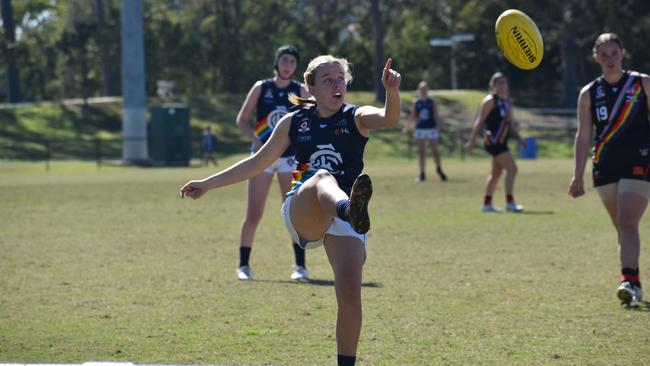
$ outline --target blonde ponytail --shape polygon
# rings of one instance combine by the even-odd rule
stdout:
[[[295,105],[302,106],[312,105],[316,106],[317,104],[316,100],[312,97],[313,98],[303,98],[293,93],[290,93],[288,97],[288,98],[291,103]]]

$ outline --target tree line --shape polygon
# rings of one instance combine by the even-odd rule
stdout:
[[[619,33],[628,52],[626,67],[650,73],[650,50],[646,47],[650,26],[650,0],[551,0],[537,1],[475,0],[144,0],[144,15],[146,87],[148,95],[156,95],[156,81],[167,80],[176,83],[176,93],[185,96],[246,92],[254,81],[271,75],[274,51],[280,45],[291,43],[300,49],[302,58],[299,73],[304,69],[308,60],[320,54],[329,53],[345,57],[354,64],[352,90],[381,90],[377,75],[385,57],[391,56],[403,79],[403,89],[414,89],[420,80],[427,80],[434,89],[450,89],[450,47],[430,47],[430,38],[446,38],[459,33],[474,34],[474,41],[457,44],[455,52],[459,89],[486,89],[489,76],[496,71],[505,72],[510,78],[513,91],[526,103],[537,106],[573,106],[580,86],[597,76],[599,70],[592,60],[591,49],[597,35],[606,31]],[[0,77],[0,99],[9,102],[56,100],[70,98],[120,95],[120,0],[1,0],[3,35],[0,39],[0,61],[5,72]],[[495,42],[494,23],[499,14],[509,8],[519,8],[535,20],[544,38],[545,54],[541,66],[532,71],[519,71],[503,58]]]

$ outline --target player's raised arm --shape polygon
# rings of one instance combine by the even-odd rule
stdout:
[[[399,122],[399,118],[401,113],[401,106],[399,90],[401,82],[401,75],[392,68],[392,59],[388,58],[382,73],[382,83],[386,91],[386,98],[384,108],[379,108],[372,106],[363,106],[357,109],[355,117],[359,131],[366,136],[371,129],[395,126]]]

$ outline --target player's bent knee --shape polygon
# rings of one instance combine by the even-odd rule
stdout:
[[[328,171],[324,169],[319,169],[314,176],[317,180],[330,179],[334,179],[334,176]]]

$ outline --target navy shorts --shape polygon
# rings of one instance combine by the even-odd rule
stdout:
[[[491,144],[487,145],[488,144],[484,145],[484,149],[492,156],[495,157],[505,152],[509,151],[508,146],[505,144]]]

